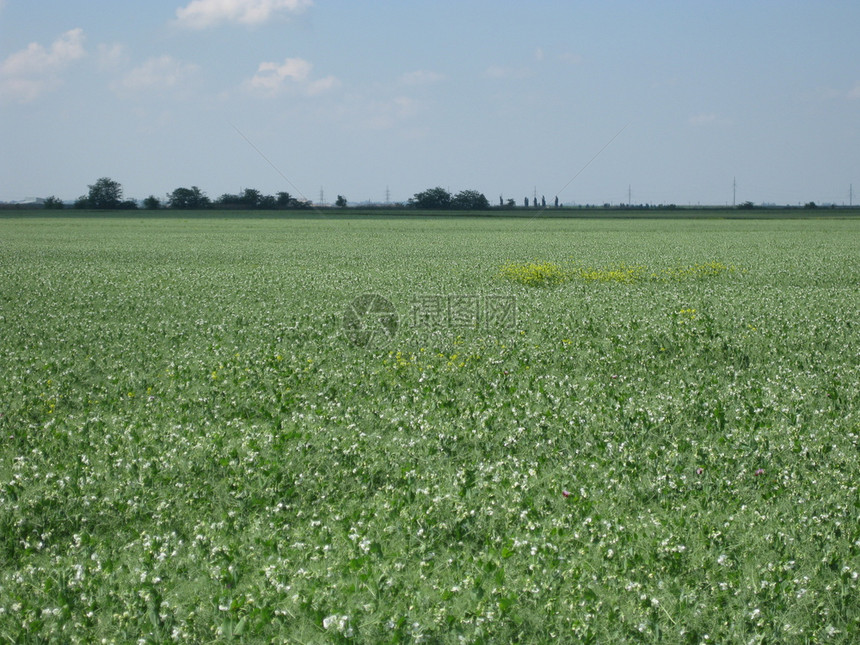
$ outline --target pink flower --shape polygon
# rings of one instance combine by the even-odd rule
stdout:
[[[566,490],[562,490],[562,493],[563,497],[568,498],[571,494],[570,492]]]
[[[702,475],[704,471],[704,468],[702,467],[698,467],[696,470],[696,474],[698,475]]]
[[[754,476],[760,476],[764,474],[765,473],[764,469],[760,468],[754,472]]]

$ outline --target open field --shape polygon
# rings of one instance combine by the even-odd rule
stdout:
[[[0,217],[0,642],[481,642],[854,643],[860,631],[860,220],[681,220],[139,218]]]

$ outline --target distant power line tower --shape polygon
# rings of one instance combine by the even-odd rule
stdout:
[[[322,186],[320,189],[320,197],[319,202],[321,206],[325,206],[324,190]]]
[[[849,188],[849,207],[853,207],[853,184],[851,184]]]
[[[736,190],[737,186],[736,182],[736,178],[733,177],[733,199],[732,203],[733,209],[736,205]]]
[[[390,191],[388,186],[386,186],[385,195],[385,203],[387,206],[390,202]]]

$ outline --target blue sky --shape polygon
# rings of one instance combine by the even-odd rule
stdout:
[[[860,4],[856,0],[711,2],[436,0],[432,1],[221,0],[0,0],[0,201],[49,196],[74,199],[99,177],[108,176],[122,183],[127,198],[162,197],[176,187],[197,185],[212,197],[250,187],[272,194],[282,190],[332,202],[339,193],[351,200],[401,200],[429,187],[480,190],[493,202],[538,194],[567,203],[627,202],[629,189],[633,203],[731,204],[735,177],[738,202],[848,202],[850,184],[860,195]]]

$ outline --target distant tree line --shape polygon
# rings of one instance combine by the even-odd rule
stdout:
[[[266,195],[255,189],[245,189],[239,194],[224,194],[213,201],[197,186],[176,188],[163,199],[151,195],[143,200],[143,208],[153,210],[162,208],[179,209],[202,209],[217,208],[237,210],[242,209],[264,210],[289,209],[306,209],[312,206],[308,200],[295,197],[286,192],[280,192],[275,195]],[[135,200],[124,200],[122,185],[108,177],[103,177],[88,187],[88,193],[76,199],[73,208],[84,209],[112,210],[121,209],[135,209],[139,207]],[[44,199],[44,207],[50,209],[60,209],[65,206],[59,198],[52,196]],[[346,205],[346,199],[339,195],[337,205]]]
[[[304,197],[298,198],[286,192],[279,192],[274,195],[267,195],[256,189],[246,188],[237,194],[226,193],[213,200],[196,186],[177,188],[162,198],[151,195],[142,201],[142,207],[149,210],[168,209],[278,210],[314,208],[313,204]],[[455,194],[439,186],[415,193],[406,204],[400,203],[391,206],[428,210],[472,211],[490,209],[491,205],[484,194],[476,190],[463,190]],[[102,177],[88,187],[88,193],[77,198],[74,202],[74,208],[108,210],[139,209],[138,201],[123,198],[123,189],[120,183],[108,177]],[[602,208],[639,209],[658,208],[672,210],[678,208],[675,204],[619,204],[613,207],[610,203],[604,203]],[[538,198],[536,193],[533,198],[524,197],[521,207],[547,209],[547,203],[545,196]],[[65,207],[64,201],[55,196],[50,196],[41,201],[44,209],[61,209]],[[497,209],[517,209],[518,205],[514,199],[505,199],[500,194]],[[752,201],[745,201],[733,207],[739,210],[750,210],[758,208]],[[349,204],[343,195],[337,195],[334,207],[346,208]],[[803,205],[805,209],[816,209],[822,207],[814,202],[808,202]],[[553,203],[553,208],[561,208],[557,195]],[[578,208],[598,208],[591,205],[582,205]],[[829,208],[836,208],[836,204],[828,204]]]
[[[143,208],[150,210],[165,208],[174,209],[194,209],[267,210],[310,209],[313,205],[309,200],[293,196],[286,192],[279,192],[275,195],[267,195],[256,189],[247,188],[236,194],[226,193],[213,200],[196,186],[176,188],[163,199],[151,195],[142,201]],[[475,190],[464,190],[454,195],[439,186],[417,193],[408,201],[407,206],[419,209],[481,210],[489,208],[490,204],[485,195]],[[75,200],[74,207],[81,209],[136,209],[139,205],[133,200],[123,200],[123,189],[119,183],[107,176],[88,186],[89,192]],[[58,197],[50,196],[44,202],[44,207],[52,209],[63,208],[64,204]],[[335,206],[339,208],[347,207],[347,198],[338,194]],[[508,205],[513,207],[513,200],[509,200]]]
[[[311,203],[306,200],[297,198],[286,192],[279,192],[275,195],[266,195],[255,189],[248,188],[237,194],[226,193],[214,200],[210,200],[196,185],[189,188],[179,187],[167,196],[166,207],[176,209],[195,209],[216,208],[236,210],[269,210],[300,209],[311,208]],[[156,208],[160,206],[150,205]]]

